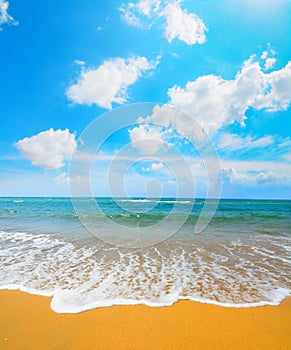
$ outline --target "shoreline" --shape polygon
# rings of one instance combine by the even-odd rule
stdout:
[[[287,297],[277,306],[263,306],[247,308],[232,308],[185,300],[181,300],[171,306],[153,308],[144,305],[116,306],[98,308],[77,314],[57,314],[50,307],[51,298],[29,294],[24,292],[7,290],[0,290],[0,348],[11,349],[85,349],[190,349],[286,349],[291,348],[291,297]]]
[[[13,285],[7,285],[2,289],[1,287],[0,291],[16,291],[36,296],[40,296],[50,298],[51,301],[50,306],[53,312],[60,314],[78,314],[96,309],[102,308],[106,308],[116,306],[139,306],[139,305],[148,307],[153,308],[170,307],[177,303],[181,301],[191,301],[195,303],[199,303],[223,307],[224,308],[235,308],[239,309],[244,308],[253,308],[265,306],[278,306],[287,298],[291,297],[291,293],[286,291],[283,297],[275,299],[271,302],[264,301],[251,303],[243,303],[239,304],[225,303],[213,300],[207,299],[193,299],[185,297],[180,297],[179,299],[167,304],[162,304],[147,302],[143,301],[139,302],[135,300],[126,300],[126,302],[122,299],[117,300],[115,299],[107,303],[94,302],[80,306],[72,305],[71,306],[63,305],[61,301],[55,299],[56,295],[54,295],[50,292],[37,290]]]

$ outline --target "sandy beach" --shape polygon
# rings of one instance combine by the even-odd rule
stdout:
[[[7,349],[173,349],[291,349],[291,298],[287,298],[278,306],[234,309],[188,301],[181,301],[170,307],[152,308],[144,306],[117,306],[97,309],[77,314],[57,314],[50,309],[50,298],[32,295],[16,291],[0,291],[0,349]]]

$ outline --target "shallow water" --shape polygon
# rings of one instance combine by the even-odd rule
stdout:
[[[116,304],[146,304],[152,306],[170,305],[180,299],[187,299],[233,307],[246,307],[262,305],[276,305],[290,293],[290,267],[291,201],[222,200],[209,226],[201,233],[195,234],[194,228],[204,201],[184,199],[178,200],[165,199],[160,201],[153,199],[120,199],[115,202],[111,199],[96,199],[100,209],[96,210],[95,199],[83,198],[78,199],[78,204],[89,228],[94,228],[95,233],[102,232],[102,238],[108,237],[107,242],[95,237],[82,225],[69,198],[1,198],[0,203],[0,264],[1,270],[0,289],[18,289],[32,293],[53,296],[52,307],[56,312],[79,312],[88,309]],[[109,244],[124,239],[122,227],[129,227],[133,232],[140,227],[149,228],[164,219],[165,224],[157,229],[168,231],[186,213],[190,213],[183,227],[173,235],[162,241],[155,236],[141,238],[150,246],[131,249]],[[169,223],[166,219],[176,203],[175,212]],[[107,223],[106,218],[115,223],[115,231]]]

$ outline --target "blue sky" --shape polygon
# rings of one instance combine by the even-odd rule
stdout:
[[[128,195],[145,196],[147,183],[154,181],[159,182],[150,194],[157,195],[162,187],[162,196],[176,196],[175,174],[168,169],[174,164],[180,169],[180,177],[186,174],[181,164],[175,163],[177,150],[184,156],[195,179],[197,196],[206,196],[205,164],[189,140],[191,125],[185,125],[182,117],[177,116],[170,118],[166,108],[169,104],[191,116],[209,136],[217,152],[222,171],[222,197],[249,198],[291,198],[291,112],[290,108],[291,92],[291,27],[291,2],[287,0],[264,0],[180,1],[176,0],[102,1],[60,1],[52,0],[32,1],[0,0],[0,196],[61,196],[69,194],[68,175],[71,154],[82,151],[82,143],[79,138],[86,127],[107,112],[106,123],[112,123],[112,113],[118,108],[131,103],[151,102],[160,106],[159,115],[138,111],[131,126],[124,128],[108,139],[94,159],[92,187],[95,195],[108,195],[107,177],[112,158],[117,157],[125,145],[132,162],[125,179]],[[183,179],[181,194],[186,197],[192,196],[187,179]],[[162,128],[152,125],[154,120],[160,120],[167,113],[166,125]],[[113,179],[117,182],[124,176],[115,166]],[[139,112],[144,119],[138,122]],[[82,180],[79,190],[82,195]]]

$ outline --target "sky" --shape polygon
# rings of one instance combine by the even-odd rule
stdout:
[[[256,198],[291,199],[291,6],[291,0],[167,0],[65,1],[50,0],[0,1],[0,196],[69,196],[72,191],[74,195],[121,196],[205,197],[215,193],[224,198]],[[214,191],[211,183],[217,183]],[[97,147],[102,137],[104,142]]]

